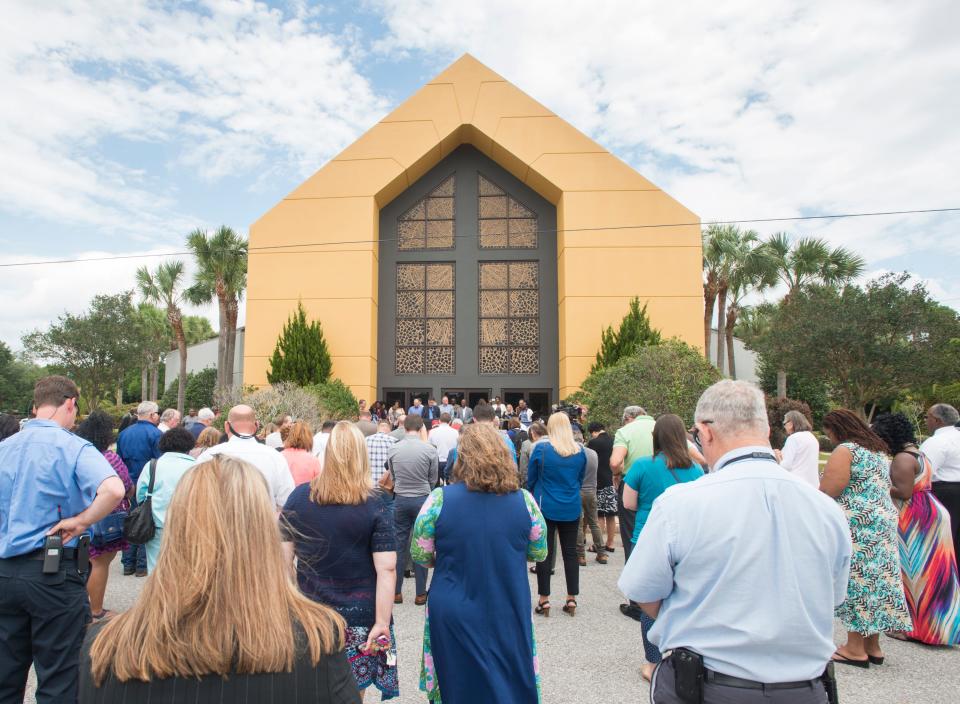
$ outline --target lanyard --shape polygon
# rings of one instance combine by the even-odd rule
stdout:
[[[748,460],[759,460],[777,463],[776,457],[772,453],[760,452],[753,452],[735,457],[712,469],[714,472],[718,471],[732,464]]]

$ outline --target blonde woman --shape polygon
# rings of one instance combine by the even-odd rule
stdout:
[[[563,412],[551,414],[547,422],[548,441],[537,443],[532,451],[528,466],[527,485],[546,520],[549,552],[546,561],[537,562],[538,604],[535,610],[539,615],[550,616],[550,600],[551,565],[555,564],[556,536],[559,533],[560,551],[563,557],[567,594],[563,611],[571,616],[575,615],[577,604],[576,597],[579,593],[579,565],[577,555],[578,526],[582,510],[580,493],[586,470],[586,456],[582,448],[575,442],[569,417]]]
[[[296,572],[300,589],[310,598],[333,607],[346,621],[346,650],[357,685],[363,693],[372,684],[388,699],[399,695],[395,642],[392,625],[392,614],[396,569],[396,548],[393,518],[381,499],[372,492],[371,474],[364,437],[354,423],[341,420],[331,431],[325,452],[324,471],[309,483],[298,486],[291,494],[283,510],[288,534],[287,554],[298,558]],[[388,641],[386,645],[378,645],[378,637]]]
[[[199,435],[196,440],[196,446],[189,452],[190,456],[197,458],[205,450],[221,443],[222,431],[212,427],[206,427]]]
[[[282,555],[274,510],[261,474],[247,462],[220,455],[190,470],[179,483],[169,507],[163,541],[164,547],[138,601],[129,611],[90,627],[81,654],[80,703],[123,701],[129,704],[192,701],[306,701],[333,704],[356,704],[360,699],[343,650],[345,622],[334,611],[303,596],[289,578]]]
[[[486,422],[466,425],[456,461],[451,470],[451,485],[432,491],[418,516],[411,545],[413,559],[435,570],[428,598],[420,686],[432,703],[469,704],[476,702],[496,702],[500,704],[535,704],[538,700],[539,681],[530,609],[530,587],[525,570],[526,560],[542,560],[547,552],[544,520],[531,495],[520,488],[511,453],[497,429]]]

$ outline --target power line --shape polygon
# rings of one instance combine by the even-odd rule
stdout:
[[[690,226],[740,224],[757,224],[779,222],[790,222],[870,217],[960,212],[960,207],[902,210],[765,218],[756,218],[687,222],[553,229],[539,229],[529,234],[543,234],[648,229]],[[4,268],[81,263],[193,255],[192,250],[177,251],[52,260],[6,263],[0,263],[0,268]],[[286,253],[279,250],[309,247],[326,247],[338,245],[361,245],[397,241],[399,238],[381,238],[374,240],[349,240],[325,242],[313,242],[278,245],[267,245],[248,248],[248,252],[277,253]],[[297,249],[293,254],[316,253],[332,253],[352,250],[309,250]],[[478,239],[479,233],[468,235],[457,235],[453,239]]]

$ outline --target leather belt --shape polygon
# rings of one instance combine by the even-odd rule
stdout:
[[[812,680],[772,683],[763,683],[736,677],[709,670],[706,670],[706,680],[711,681],[719,685],[728,686],[738,688],[762,690],[766,691],[777,690],[795,689],[807,687],[813,687],[818,680]]]
[[[32,552],[17,556],[11,559],[37,560],[43,560],[45,556],[45,550],[42,548]],[[76,560],[77,554],[77,549],[72,547],[64,547],[62,553],[62,559],[67,560]]]

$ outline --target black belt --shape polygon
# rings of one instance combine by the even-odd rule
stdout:
[[[773,683],[763,683],[736,677],[713,671],[706,669],[706,680],[711,681],[719,685],[728,686],[738,688],[762,690],[768,691],[773,690],[778,690],[795,689],[807,687],[813,687],[819,680],[815,679],[811,680]]]
[[[43,560],[45,556],[45,550],[42,548],[32,552],[19,555],[8,559],[25,560]],[[77,556],[77,549],[72,547],[66,547],[62,549],[62,555],[61,559],[66,560],[76,560]]]

